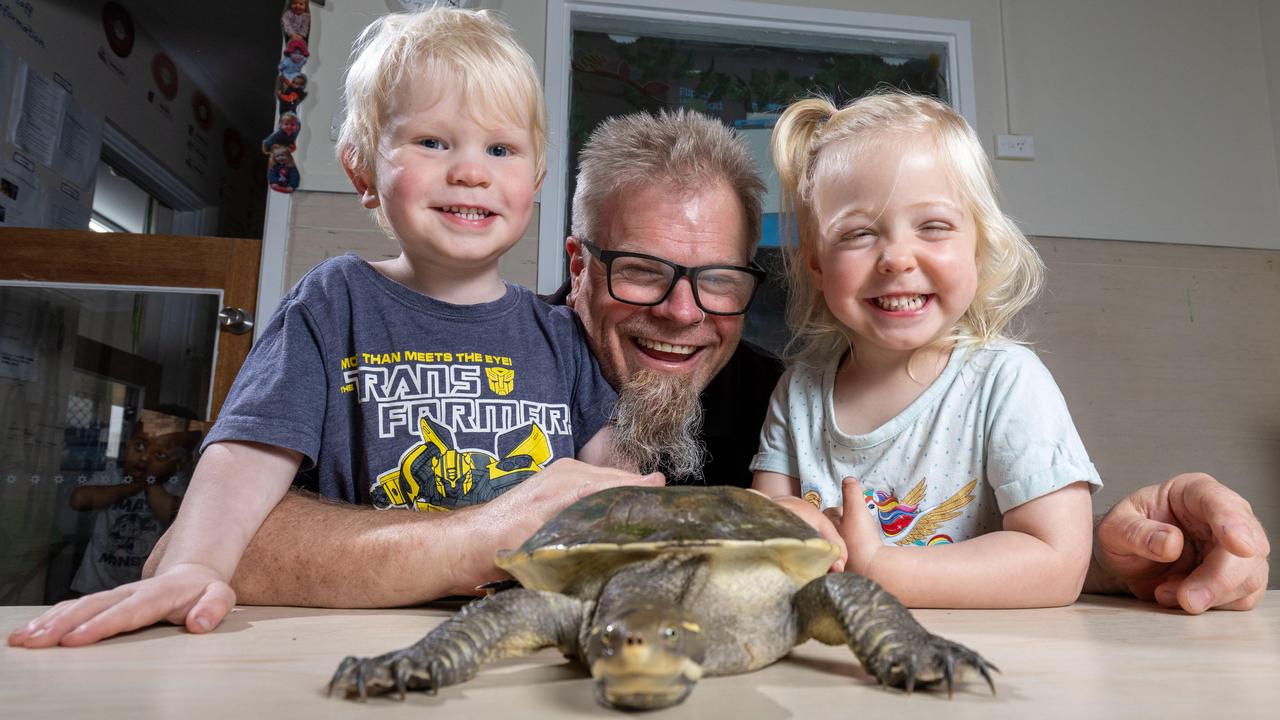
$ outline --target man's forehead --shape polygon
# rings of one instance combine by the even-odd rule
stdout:
[[[739,199],[725,181],[699,186],[662,180],[620,189],[612,193],[603,205],[599,237],[592,240],[600,246],[612,250],[639,252],[661,256],[670,253],[708,255],[716,256],[702,263],[737,263],[746,261],[751,243],[746,236],[745,212]]]

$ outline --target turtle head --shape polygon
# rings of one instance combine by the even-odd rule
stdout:
[[[589,631],[585,654],[594,682],[597,699],[603,704],[626,710],[643,710],[658,709],[679,703],[686,697],[702,674],[704,647],[700,627],[681,606],[672,604],[631,604],[607,617],[600,617]]]

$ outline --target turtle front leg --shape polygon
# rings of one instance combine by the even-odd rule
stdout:
[[[900,602],[873,580],[854,573],[832,573],[811,581],[796,594],[794,604],[799,633],[797,644],[810,637],[829,645],[848,645],[865,669],[885,685],[904,688],[910,693],[915,687],[944,683],[950,697],[954,682],[969,669],[975,670],[984,678],[994,694],[995,688],[989,670],[999,670],[975,652],[961,645],[932,634],[923,628]]]
[[[354,696],[363,701],[367,696],[397,691],[402,701],[407,690],[421,690],[433,694],[439,688],[464,682],[475,676],[481,665],[489,661],[529,654],[547,647],[558,647],[567,655],[576,655],[579,631],[589,604],[564,595],[518,588],[498,593],[467,605],[412,646],[372,658],[347,657],[339,665],[329,684],[329,695],[338,689],[348,697]]]

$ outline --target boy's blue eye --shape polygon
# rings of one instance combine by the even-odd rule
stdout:
[[[489,148],[488,152],[491,156],[498,157],[507,157],[512,154],[512,150],[508,147],[504,145],[494,145]]]
[[[418,142],[422,146],[429,149],[443,149],[443,143],[437,139],[433,138],[424,138]]]

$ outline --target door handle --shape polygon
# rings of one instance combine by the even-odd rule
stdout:
[[[222,330],[239,335],[251,331],[254,325],[253,317],[251,312],[240,308],[230,307],[225,307],[218,312],[218,323]]]

